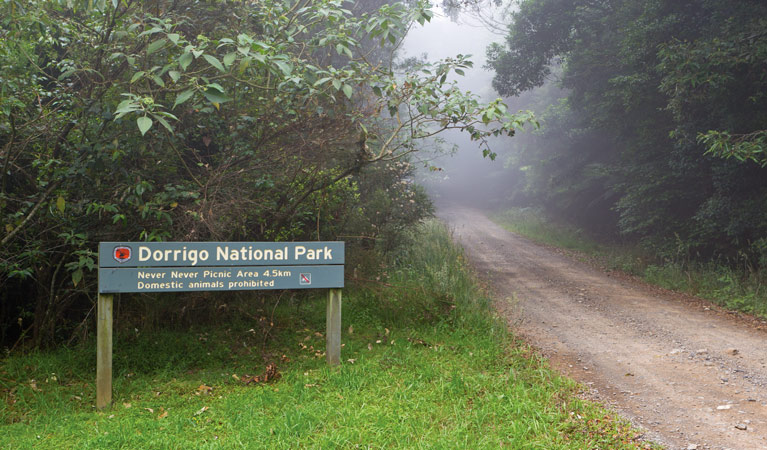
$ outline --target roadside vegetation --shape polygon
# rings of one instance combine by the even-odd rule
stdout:
[[[753,0],[657,0],[651,1],[521,0],[501,18],[503,41],[489,45],[487,66],[494,71],[493,88],[509,99],[510,107],[534,110],[541,126],[538,131],[518,135],[499,153],[505,164],[482,176],[484,189],[477,191],[478,201],[490,208],[523,207],[539,208],[544,216],[575,227],[563,227],[519,210],[506,216],[517,231],[548,243],[599,255],[605,266],[636,274],[655,284],[695,294],[730,308],[763,316],[767,313],[767,199],[767,110],[765,100],[767,93],[767,3]],[[598,245],[586,237],[621,245]],[[487,5],[486,0],[475,0],[468,5]]]
[[[0,246],[0,346],[26,345],[51,347],[87,333],[96,283],[96,243],[106,241],[260,241],[349,240],[350,253],[396,243],[402,227],[426,216],[429,207],[422,190],[412,183],[413,170],[426,139],[451,128],[466,132],[486,156],[493,156],[485,138],[491,135],[511,135],[531,116],[511,114],[500,100],[482,103],[476,95],[458,89],[454,79],[473,63],[464,55],[431,63],[396,64],[396,51],[410,26],[427,21],[433,16],[429,2],[267,0],[255,2],[181,0],[177,1],[31,0],[0,2]]]
[[[138,331],[128,326],[121,327],[115,339],[115,395],[113,408],[98,413],[94,408],[95,343],[91,340],[69,347],[6,356],[0,368],[0,448],[81,449],[127,448],[211,449],[216,448],[500,448],[582,449],[599,448],[651,448],[651,444],[636,440],[637,432],[595,405],[578,398],[579,386],[553,373],[533,351],[513,339],[502,322],[492,315],[489,303],[466,270],[461,251],[453,245],[444,226],[432,220],[410,234],[410,245],[383,268],[379,279],[358,280],[344,291],[342,366],[330,369],[324,362],[324,298],[322,294],[294,295],[287,293],[278,299],[254,296],[234,298],[218,312],[217,323]],[[126,325],[118,313],[116,321]]]
[[[593,238],[581,229],[547,218],[542,209],[528,208],[512,208],[494,214],[490,217],[505,228],[540,243],[569,250],[596,263],[607,270],[618,270],[641,278],[649,283],[668,289],[689,293],[711,301],[730,310],[741,311],[761,317],[767,317],[767,293],[765,286],[767,279],[765,272],[749,264],[747,259],[713,260],[702,262],[691,257],[681,242],[677,254],[670,258],[659,258],[636,244],[603,242]]]

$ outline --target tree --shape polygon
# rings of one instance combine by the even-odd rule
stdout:
[[[537,173],[550,175],[557,167],[576,166],[576,175],[558,189],[559,204],[590,211],[590,215],[603,216],[612,208],[619,214],[616,231],[637,238],[665,258],[694,254],[732,257],[741,253],[756,261],[764,259],[767,216],[763,206],[767,196],[764,166],[765,75],[765,4],[754,1],[721,2],[712,0],[648,0],[640,2],[621,0],[529,0],[520,2],[504,44],[489,48],[490,65],[496,72],[494,84],[501,94],[516,95],[554,80],[567,90],[566,100],[552,117],[571,125],[560,135],[559,165],[550,164]],[[728,162],[716,156],[734,156]],[[592,192],[585,198],[578,194]]]
[[[19,308],[4,317],[6,327],[17,314],[30,325],[36,344],[53,338],[63,316],[94,289],[95,243],[107,240],[260,240],[283,240],[338,235],[351,212],[359,210],[359,193],[366,167],[382,169],[418,150],[418,142],[444,129],[459,128],[481,143],[491,134],[512,134],[525,118],[509,115],[500,101],[485,105],[445,80],[450,73],[459,73],[471,63],[463,56],[426,66],[400,79],[373,41],[394,47],[412,23],[430,19],[429,3],[385,4],[373,12],[352,12],[342,0],[234,2],[193,0],[119,1],[36,0],[4,2],[0,45],[2,89],[0,104],[0,215],[4,232],[0,249],[0,280],[5,298]],[[70,316],[77,321],[90,306],[88,302]]]

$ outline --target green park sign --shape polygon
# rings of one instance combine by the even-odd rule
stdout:
[[[136,243],[104,242],[99,245],[99,293],[179,292],[190,291],[210,291],[276,289],[343,288],[344,242],[305,242],[285,243],[263,242],[188,242]]]
[[[288,243],[266,242],[102,242],[99,246],[99,266],[97,332],[97,408],[105,408],[111,404],[112,392],[112,335],[113,293],[150,293],[175,292],[329,288],[327,308],[326,353],[328,364],[335,365],[340,363],[341,307],[341,289],[344,285],[345,246],[343,242],[296,242]]]

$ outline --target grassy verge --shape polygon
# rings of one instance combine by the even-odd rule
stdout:
[[[320,292],[302,301],[284,301],[279,305],[253,306],[253,316],[268,315],[274,326],[263,330],[256,321],[242,321],[217,329],[140,333],[125,330],[115,338],[114,407],[101,413],[93,409],[95,344],[5,358],[0,369],[0,448],[100,449],[365,448],[532,448],[549,449],[600,448],[644,448],[650,445],[635,440],[635,432],[594,405],[578,398],[576,384],[551,372],[533,352],[513,340],[501,322],[492,316],[487,299],[482,297],[463,265],[463,257],[441,225],[430,223],[422,226],[414,243],[382,280],[373,280],[344,290],[342,367],[330,368],[324,364],[324,298]]]
[[[594,242],[578,229],[546,220],[542,214],[534,209],[526,208],[516,208],[494,214],[491,218],[507,229],[527,237],[537,242],[574,251],[588,257],[609,270],[618,270],[641,277],[648,282],[665,288],[688,293],[704,298],[726,308],[753,314],[760,317],[767,317],[767,287],[764,286],[765,274],[740,271],[724,265],[711,262],[704,263],[691,261],[683,263],[677,262],[658,263],[636,247],[612,246]]]

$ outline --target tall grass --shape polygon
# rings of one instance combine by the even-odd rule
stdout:
[[[767,317],[767,290],[764,285],[767,280],[767,273],[744,268],[735,268],[725,263],[710,261],[704,262],[692,260],[688,258],[678,261],[659,261],[637,246],[623,246],[599,243],[590,238],[576,228],[554,222],[546,218],[539,209],[527,208],[515,208],[494,214],[490,217],[505,228],[540,243],[574,251],[583,255],[609,270],[618,270],[640,277],[648,282],[665,288],[693,294],[709,300],[728,309],[749,313],[761,317]]]
[[[301,302],[288,301],[269,309],[274,326],[265,342],[251,319],[233,321],[221,327],[144,333],[122,329],[115,339],[115,406],[103,412],[93,410],[95,344],[4,358],[0,372],[0,390],[4,407],[0,409],[0,448],[113,449],[438,448],[582,449],[591,448],[643,448],[651,445],[635,440],[637,432],[597,407],[578,398],[578,386],[556,375],[530,349],[516,342],[492,312],[464,266],[462,251],[453,245],[444,227],[431,221],[414,232],[408,250],[383,270],[380,277],[344,289],[342,366],[329,368],[324,361],[324,297],[321,291]],[[275,364],[280,377],[271,381],[245,383],[249,376],[264,373],[267,364]]]

